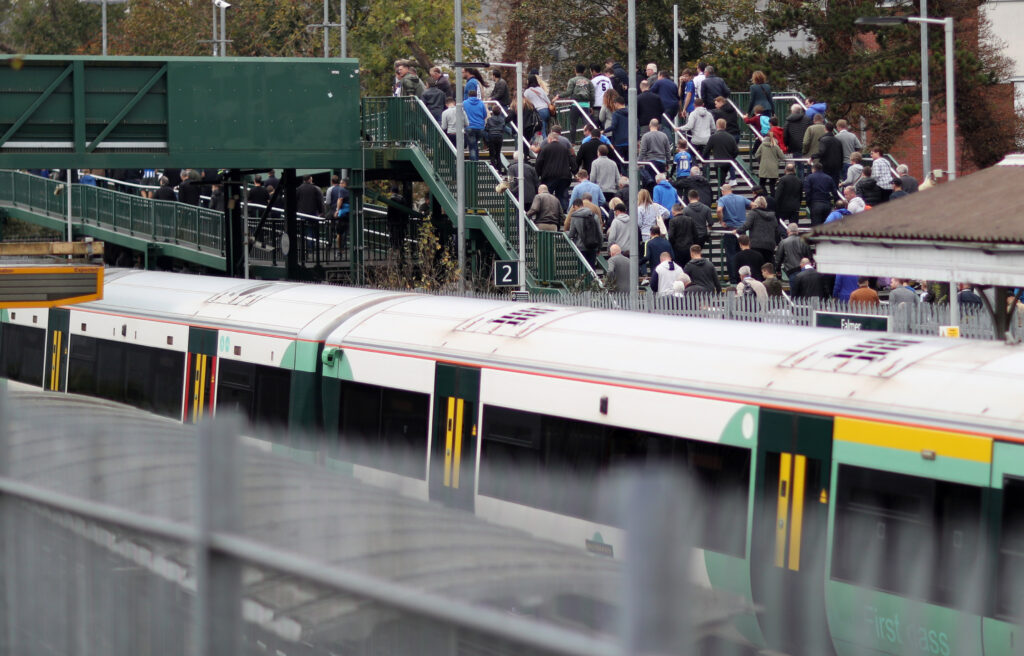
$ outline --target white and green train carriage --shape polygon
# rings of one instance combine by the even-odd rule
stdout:
[[[320,432],[314,443],[293,444],[285,430],[266,433],[294,452],[344,466],[362,479],[463,508],[487,519],[614,558],[622,555],[624,537],[611,510],[587,487],[620,464],[667,463],[690,472],[705,495],[692,525],[694,575],[708,585],[742,595],[763,610],[739,620],[738,628],[752,643],[796,654],[1024,654],[1020,625],[1024,603],[1024,350],[1012,345],[712,321],[590,309],[132,271],[108,273],[104,300],[69,308],[6,311],[0,326],[0,375],[50,389],[103,396],[192,422],[223,407],[239,408],[257,422]]]

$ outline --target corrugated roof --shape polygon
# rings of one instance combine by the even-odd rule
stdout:
[[[1024,166],[994,166],[957,180],[880,205],[868,211],[814,229],[810,238],[814,240],[835,237],[874,238],[985,243],[1024,244],[1024,203],[1017,202],[1013,192],[1024,187]]]

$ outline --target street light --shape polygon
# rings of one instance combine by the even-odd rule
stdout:
[[[79,0],[89,4],[100,4],[102,8],[101,18],[102,22],[102,55],[105,56],[108,54],[108,47],[107,12],[107,4],[123,4],[127,2],[127,0]]]
[[[880,16],[878,17],[860,17],[855,20],[855,25],[864,25],[883,26],[912,23],[922,24],[922,30],[928,25],[943,25],[945,29],[945,63],[947,104],[946,111],[947,137],[947,173],[950,180],[956,180],[955,105],[953,17],[933,18],[906,16]],[[930,174],[930,155],[928,151],[928,143],[930,134],[929,87],[928,59],[926,43],[923,43],[921,64],[922,68],[922,135],[925,175]]]
[[[213,0],[215,14],[217,9],[220,9],[220,57],[226,56],[227,43],[226,34],[226,10],[232,5],[224,0]],[[217,39],[216,31],[217,27],[215,22],[214,27],[214,32],[213,39]]]

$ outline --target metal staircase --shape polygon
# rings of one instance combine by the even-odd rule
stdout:
[[[361,111],[365,154],[374,161],[364,161],[366,168],[384,168],[390,161],[403,160],[411,163],[454,223],[456,215],[456,150],[419,98],[363,98]],[[517,199],[506,190],[497,191],[502,178],[487,161],[466,161],[465,222],[467,229],[480,231],[498,256],[503,259],[517,259],[519,234]],[[564,232],[542,232],[527,218],[525,240],[527,283],[534,290],[563,290],[589,283],[598,283],[597,275]]]

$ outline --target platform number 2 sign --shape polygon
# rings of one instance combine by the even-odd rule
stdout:
[[[494,265],[494,284],[498,287],[505,287],[520,286],[518,260],[511,260],[509,261],[496,261]]]

